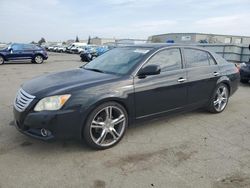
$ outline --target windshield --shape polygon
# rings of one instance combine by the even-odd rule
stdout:
[[[98,70],[100,72],[115,74],[119,74],[123,75],[128,73],[144,56],[146,54],[152,49],[148,48],[125,47],[123,48],[116,48],[111,50],[107,52],[90,62],[86,65],[83,67],[86,69]]]

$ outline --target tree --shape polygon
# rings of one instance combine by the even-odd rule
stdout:
[[[36,44],[33,40],[31,43],[32,44]]]
[[[75,42],[79,42],[79,39],[77,35],[76,38]]]
[[[46,40],[42,37],[38,42],[39,46],[40,45],[46,42]]]
[[[87,44],[91,44],[91,37],[89,36]]]

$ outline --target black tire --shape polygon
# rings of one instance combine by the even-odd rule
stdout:
[[[123,106],[118,103],[114,102],[108,102],[102,104],[93,110],[88,117],[83,129],[83,138],[88,146],[92,147],[91,148],[100,150],[107,149],[114,146],[120,142],[120,141],[123,137],[126,131],[128,124],[128,116],[127,112]],[[112,121],[110,123],[106,123],[109,119],[108,120],[108,115],[106,114],[106,109],[108,109],[107,111],[111,111],[111,121],[113,117],[113,122],[116,121],[120,123],[118,123],[112,127],[111,123]],[[119,122],[119,118],[125,119],[123,121]],[[121,113],[118,117],[114,117],[120,113],[121,111]],[[103,123],[104,125],[99,126],[101,125],[98,123]],[[106,138],[106,143],[102,143],[104,142]],[[113,132],[113,129],[115,129],[115,132]],[[118,133],[119,134],[114,134],[114,133]],[[110,143],[107,142],[110,141]],[[101,118],[100,120],[98,119]],[[101,136],[104,135],[106,136]]]
[[[33,57],[33,62],[37,64],[42,64],[44,61],[44,59],[42,55],[35,55],[34,59]]]
[[[229,89],[227,85],[222,83],[218,85],[214,91],[212,96],[209,102],[209,104],[207,108],[208,111],[212,113],[221,113],[226,107],[228,103],[229,99]],[[225,92],[225,96],[224,94],[219,96],[220,91],[221,92],[223,91]],[[226,90],[223,90],[224,89]]]
[[[240,82],[246,84],[244,83],[248,83],[250,81],[246,79],[241,79]]]
[[[4,64],[5,61],[3,56],[0,55],[0,65]]]

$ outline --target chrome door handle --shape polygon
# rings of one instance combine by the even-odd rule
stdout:
[[[218,72],[214,72],[214,74],[213,72],[214,76],[219,76],[221,74]]]
[[[186,79],[184,78],[179,78],[178,81],[179,82],[181,83],[186,81]]]

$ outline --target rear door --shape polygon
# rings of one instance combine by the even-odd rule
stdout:
[[[185,64],[187,72],[188,84],[188,104],[191,105],[202,105],[208,102],[216,86],[217,81],[220,77],[220,73],[219,68],[216,62],[209,52],[197,49],[188,48],[184,48],[184,54]]]
[[[31,44],[24,44],[23,47],[22,55],[21,55],[23,59],[31,59],[33,57],[35,49],[35,46]]]
[[[153,56],[148,61],[143,67],[152,64],[159,65],[161,68],[161,74],[157,75],[148,76],[144,78],[136,77],[134,79],[135,96],[136,114],[137,119],[144,117],[174,110],[184,107],[187,103],[187,89],[185,81],[186,79],[186,72],[183,68],[181,52],[179,48],[171,48],[169,49],[165,49],[160,51]]]

